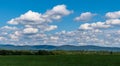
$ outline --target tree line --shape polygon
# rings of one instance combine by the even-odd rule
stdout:
[[[0,55],[53,55],[55,54],[51,51],[42,50],[30,51],[18,50],[0,50]]]
[[[85,54],[90,55],[90,54],[94,55],[92,54],[97,55],[120,55],[120,52],[104,51],[83,51],[85,50],[79,51],[70,51],[56,50],[51,51],[45,50],[33,50],[35,51],[31,50],[0,50],[0,55],[76,55]]]

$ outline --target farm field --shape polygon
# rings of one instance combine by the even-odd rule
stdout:
[[[22,56],[18,55],[10,55],[12,56],[6,55],[8,56],[0,56],[0,66],[120,66],[120,55],[42,55],[44,56],[36,55],[20,55]]]

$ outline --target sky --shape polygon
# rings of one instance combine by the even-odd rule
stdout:
[[[0,0],[0,44],[7,45],[5,44],[16,45],[53,45],[57,46],[62,45],[74,45],[78,46],[85,45],[92,45],[108,47],[120,47],[120,5],[119,7],[120,0],[73,0],[11,0],[13,1],[7,0]]]

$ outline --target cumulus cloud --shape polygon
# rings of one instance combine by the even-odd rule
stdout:
[[[22,25],[27,24],[40,24],[46,21],[44,20],[46,19],[43,19],[41,14],[37,12],[34,12],[30,10],[31,11],[26,12],[28,13],[23,14],[19,17],[12,19],[9,21],[8,20],[8,24],[15,25],[24,24]]]
[[[112,26],[107,24],[106,24],[103,22],[97,22],[93,23],[89,24],[91,23],[87,23],[80,25],[79,29],[87,30],[96,29],[101,29],[110,28]]]
[[[21,25],[22,27],[26,27],[26,29],[23,29],[23,32],[26,33],[32,33],[32,30],[34,32],[34,29],[35,31],[36,32],[39,30],[35,29],[32,28],[40,28],[38,29],[42,32],[46,31],[50,31],[55,29],[58,27],[55,25],[47,25],[52,22],[54,21],[52,20],[58,20],[67,15],[71,14],[73,12],[69,10],[66,8],[66,5],[58,5],[52,8],[53,9],[48,10],[43,14],[36,12],[34,12],[30,10],[26,13],[21,15],[20,17],[14,18],[9,21],[8,20],[8,24],[13,25]]]
[[[25,28],[23,31],[24,34],[36,34],[39,30],[36,28]]]
[[[61,33],[57,33],[57,36],[59,36],[59,40],[57,41],[60,41],[64,44],[62,45],[66,44],[70,44],[75,45],[73,44],[78,45],[94,45],[103,46],[107,46],[114,47],[112,46],[116,47],[115,46],[117,47],[118,46],[120,41],[119,42],[120,38],[120,37],[118,33],[116,32],[119,32],[115,30],[109,31],[110,30],[98,31],[97,29],[97,32],[94,30],[83,31],[79,30],[80,31],[77,30],[75,31],[68,32],[70,31],[63,33],[65,34]],[[73,34],[74,35],[69,35],[69,33]]]
[[[111,25],[107,25],[103,22],[95,22],[97,23],[92,23],[91,25],[92,27],[97,29],[98,27],[98,29],[107,28],[111,27]]]
[[[55,20],[59,20],[63,17],[68,15],[72,13],[74,11],[68,10],[66,5],[58,5],[56,6],[51,9],[49,9],[44,13],[35,12],[30,10],[27,12],[23,14],[18,17],[14,18],[7,22],[7,25],[10,25],[8,26],[4,26],[0,28],[1,32],[2,31],[0,35],[0,39],[4,44],[8,44],[11,43],[9,44],[28,45],[32,45],[43,44],[48,41],[51,42],[48,40],[53,40],[52,43],[55,39],[56,38],[57,40],[57,37],[51,37],[50,39],[50,35],[48,35],[45,33],[56,29],[59,27],[56,25],[52,25],[52,24]],[[31,42],[36,42],[34,43]]]
[[[19,37],[14,34],[9,34],[9,36],[12,42],[13,41],[19,41]]]
[[[17,30],[19,28],[15,27],[8,26],[5,26],[1,27],[1,29],[6,30]]]
[[[57,20],[66,15],[68,15],[72,13],[73,12],[66,9],[66,5],[58,5],[54,7],[53,8],[53,9],[47,11],[44,15],[44,17],[48,18],[48,20],[53,20],[51,19],[56,20]]]
[[[104,21],[103,22],[99,21],[100,22],[87,23],[80,25],[79,29],[87,30],[94,29],[103,29],[107,28],[116,27],[116,25],[120,25],[120,18],[119,20],[120,16],[120,11],[115,11],[117,12],[111,12],[105,13],[107,14],[105,16],[110,19],[107,19]]]
[[[94,29],[91,27],[91,24],[87,23],[80,25],[79,29],[88,30]]]
[[[50,10],[49,10],[43,14],[36,12],[31,11],[31,10],[24,14],[23,14],[19,17],[12,19],[9,21],[8,20],[8,24],[16,25],[21,24],[41,24],[51,22],[54,20],[58,20],[62,18],[64,16],[68,15],[72,13],[72,11],[68,10],[65,5],[58,5],[54,7]]]
[[[53,25],[49,26],[49,27],[45,29],[45,31],[49,31],[57,29],[57,26],[56,25]]]
[[[5,37],[0,36],[0,41],[6,40],[5,39]]]
[[[52,8],[53,9],[49,9],[44,13],[40,13],[31,11],[31,10],[25,13],[16,18],[11,19],[6,26],[1,27],[0,30],[1,31],[0,36],[0,43],[3,44],[23,45],[57,45],[91,45],[108,46],[114,46],[118,47],[120,42],[120,30],[111,30],[108,28],[115,27],[120,24],[120,21],[118,17],[111,18],[107,19],[104,21],[100,21],[88,23],[81,24],[79,28],[71,31],[63,30],[59,32],[51,33],[50,31],[57,29],[59,26],[53,24],[54,22],[62,18],[63,17],[68,15],[72,13],[72,11],[67,9],[66,5],[58,5]],[[87,12],[83,13],[78,17],[75,18],[77,21],[86,22],[90,20],[90,19],[96,15],[90,12]],[[110,30],[107,30],[108,29]]]
[[[120,25],[120,19],[108,19],[110,20],[106,20],[106,24],[115,25]]]
[[[116,19],[120,18],[120,11],[116,11],[114,12],[110,12],[106,13],[106,17],[112,19]]]
[[[93,17],[97,14],[94,14],[90,12],[86,12],[84,13],[83,13],[79,16],[74,19],[75,21],[86,22],[90,21],[92,18]]]

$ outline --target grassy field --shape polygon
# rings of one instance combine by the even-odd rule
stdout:
[[[51,56],[53,55],[43,56],[37,56],[33,55],[31,56],[25,55],[27,56],[0,56],[0,66],[120,66],[120,55],[55,55]]]

